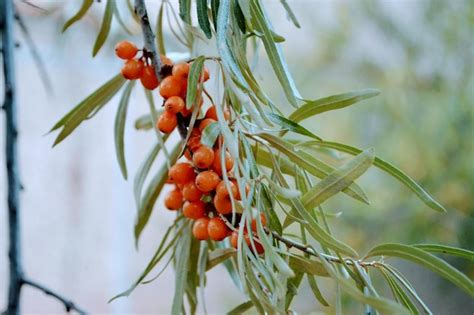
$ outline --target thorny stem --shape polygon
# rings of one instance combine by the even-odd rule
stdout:
[[[14,14],[13,0],[2,0],[0,3],[0,28],[2,36],[2,49],[4,80],[4,102],[3,106],[6,114],[5,132],[6,138],[6,160],[8,191],[8,217],[9,239],[9,278],[8,301],[7,308],[5,314],[12,315],[16,315],[20,314],[20,302],[21,290],[23,285],[29,285],[47,294],[52,296],[64,304],[67,311],[74,310],[81,314],[86,314],[71,301],[37,283],[25,278],[22,267],[21,253],[20,224],[20,195],[21,185],[18,173],[18,155],[17,140],[18,136],[17,117],[17,105],[15,83],[13,26]]]

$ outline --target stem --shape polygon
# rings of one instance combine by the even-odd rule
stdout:
[[[4,78],[5,92],[3,107],[6,113],[6,161],[8,188],[8,205],[9,239],[9,288],[7,313],[16,315],[20,313],[20,295],[22,283],[22,274],[19,212],[20,208],[19,191],[20,193],[20,185],[18,173],[18,158],[17,139],[18,135],[16,105],[14,60],[14,46],[13,31],[14,9],[12,0],[1,0],[0,14],[2,37],[2,47]]]
[[[135,12],[140,19],[140,22],[144,40],[144,46],[147,51],[148,55],[151,59],[157,79],[161,82],[163,78],[160,72],[161,66],[160,58],[158,56],[155,44],[155,36],[151,28],[147,12],[146,6],[144,0],[135,0]]]
[[[24,279],[22,284],[28,285],[37,289],[48,295],[53,297],[59,301],[63,304],[67,312],[74,310],[80,314],[85,314],[87,313],[73,303],[73,301],[69,300],[47,288],[44,286],[33,281],[28,279]]]

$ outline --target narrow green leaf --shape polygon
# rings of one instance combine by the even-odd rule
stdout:
[[[217,265],[227,260],[228,258],[233,257],[236,255],[236,250],[232,248],[218,248],[208,254],[208,258],[206,267],[206,271],[207,271],[211,269]]]
[[[308,282],[313,293],[316,299],[324,306],[328,307],[330,306],[329,304],[323,296],[318,286],[314,276],[307,274],[307,276]]]
[[[322,140],[321,138],[315,135],[307,129],[297,123],[294,122],[286,118],[279,115],[273,113],[269,113],[268,116],[273,122],[277,124],[283,128],[293,132],[307,136],[318,140]]]
[[[285,10],[286,10],[288,17],[293,23],[297,28],[299,28],[301,27],[300,24],[297,19],[295,14],[294,13],[286,0],[280,0],[281,3]]]
[[[431,253],[438,253],[455,256],[464,258],[470,261],[474,261],[474,252],[466,249],[464,249],[448,246],[436,244],[415,244],[414,247],[418,248]]]
[[[229,315],[239,315],[247,311],[253,307],[254,306],[252,302],[253,301],[247,301],[235,307],[226,314]]]
[[[378,269],[382,274],[386,280],[391,290],[394,297],[409,310],[411,314],[416,315],[420,314],[416,306],[412,301],[408,295],[392,276],[386,271],[382,268],[378,268]]]
[[[202,132],[201,139],[201,144],[202,144],[211,148],[214,146],[216,140],[220,133],[220,129],[219,124],[218,122],[213,122],[207,126],[206,127]]]
[[[238,1],[236,0],[234,0],[233,3],[233,14],[239,28],[244,35],[246,32],[246,23],[244,15]]]
[[[83,0],[82,3],[82,4],[78,12],[65,23],[63,27],[62,32],[64,32],[73,24],[85,16],[85,15],[88,11],[92,5],[94,1],[92,0]]]
[[[297,99],[302,99],[295,85],[292,77],[288,69],[280,47],[274,42],[270,25],[263,9],[257,1],[250,1],[250,10],[254,26],[263,33],[262,40],[270,62],[280,83],[283,88],[287,98],[291,105],[298,108]]]
[[[93,50],[92,56],[95,57],[98,52],[105,42],[108,36],[111,27],[114,11],[115,5],[115,1],[113,0],[108,0],[106,6],[101,26],[94,45]]]
[[[417,183],[410,177],[399,169],[394,166],[389,162],[378,157],[375,157],[374,162],[374,166],[376,166],[390,175],[397,179],[415,193],[426,205],[434,210],[442,212],[446,212],[445,208],[431,196]],[[312,143],[319,146],[333,149],[354,155],[360,154],[362,150],[348,145],[334,142],[320,141],[314,141],[310,143]]]
[[[158,14],[156,26],[156,42],[158,49],[158,53],[161,55],[166,55],[166,50],[164,41],[163,30],[163,18],[164,6],[164,2],[161,2],[160,8]]]
[[[160,168],[156,174],[152,179],[140,203],[140,207],[138,213],[137,218],[134,229],[135,241],[137,247],[139,238],[150,217],[155,203],[166,181],[168,172],[167,165],[163,164]],[[171,164],[174,164],[177,158],[180,149],[180,145],[176,145],[170,153],[170,160]]]
[[[289,119],[295,122],[299,122],[310,117],[327,111],[344,108],[360,101],[366,99],[376,96],[381,93],[377,90],[373,89],[366,89],[358,91],[335,95],[319,99],[313,101],[309,101],[293,112],[289,117]]]
[[[126,181],[127,178],[127,169],[124,150],[124,132],[126,120],[128,106],[131,92],[134,86],[135,81],[130,81],[124,90],[122,95],[116,115],[114,128],[116,156],[123,176]]]
[[[189,109],[195,104],[199,87],[199,82],[203,72],[203,65],[205,60],[205,56],[198,56],[192,63],[190,69],[187,83],[186,104],[186,108]]]
[[[209,40],[212,36],[211,28],[209,22],[207,0],[196,0],[196,6],[198,21],[200,27]]]
[[[82,101],[73,109],[54,125],[51,131],[53,131],[63,127],[56,139],[53,146],[57,145],[76,129],[84,120],[88,119],[90,114],[94,112],[98,112],[118,91],[126,81],[120,73],[108,81],[100,87],[94,92]]]
[[[365,173],[372,164],[374,159],[374,153],[373,149],[368,149],[340,167],[310,189],[301,199],[303,203],[306,207],[313,208],[319,205],[329,198],[351,185],[353,181]]]
[[[299,256],[291,256],[290,259],[289,263],[291,268],[296,271],[301,271],[308,274],[309,275],[325,277],[327,277],[330,275],[328,273],[320,262],[312,260],[311,259]]]
[[[220,1],[218,0],[211,0],[211,12],[214,28],[216,31],[217,33],[217,18],[218,14],[219,6]]]
[[[134,125],[135,129],[140,130],[149,130],[153,128],[154,127],[153,120],[150,114],[144,114],[137,118]]]
[[[412,246],[393,243],[388,243],[386,244],[378,245],[370,250],[366,257],[379,256],[392,256],[408,260],[430,269],[451,282],[472,296],[474,296],[474,283],[465,275],[441,259],[418,248]]]
[[[186,283],[189,267],[189,263],[191,244],[191,232],[190,225],[188,223],[176,247],[175,283],[175,291],[172,305],[172,309],[171,314],[176,315],[182,314],[183,304],[183,299],[185,291]]]
[[[185,23],[190,24],[191,24],[191,0],[179,0],[179,14],[181,18]]]

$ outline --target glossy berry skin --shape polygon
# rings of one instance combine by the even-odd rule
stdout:
[[[181,97],[177,96],[172,96],[165,101],[164,106],[167,111],[171,112],[176,114],[181,112],[185,107],[185,103],[183,99]]]
[[[188,218],[196,220],[197,219],[202,218],[206,216],[206,208],[205,203],[200,200],[196,201],[192,202],[186,201],[183,206],[183,215]]]
[[[193,234],[196,239],[201,240],[207,240],[209,239],[208,228],[209,222],[209,218],[205,217],[197,219],[194,223],[193,228]]]
[[[127,60],[121,70],[121,73],[125,79],[132,80],[134,80],[140,78],[144,68],[144,64],[141,60],[132,59],[128,60]]]
[[[169,76],[165,78],[164,78],[160,85],[160,95],[165,99],[167,99],[173,96],[180,96],[182,91],[182,81],[180,78],[173,76]]]
[[[206,112],[205,117],[210,119],[214,119],[216,122],[218,119],[216,108],[215,106],[211,106]],[[223,110],[225,120],[229,120],[230,118],[230,112],[226,109]]]
[[[204,145],[201,145],[194,153],[192,158],[195,166],[201,169],[206,169],[210,167],[214,160],[214,151],[210,148]]]
[[[180,190],[178,189],[174,189],[167,194],[164,201],[165,206],[170,210],[176,210],[180,209],[183,204],[183,196]]]
[[[220,218],[216,217],[215,217],[211,219],[210,220],[208,224],[208,233],[210,238],[215,241],[220,241],[226,238],[228,229],[224,222]]]
[[[145,66],[140,77],[140,80],[142,84],[145,88],[149,90],[153,90],[157,88],[159,86],[159,82],[156,76],[154,69],[154,67],[150,65],[146,65],[148,66]]]
[[[251,227],[252,231],[257,232],[257,218],[253,218],[251,223]],[[266,218],[264,214],[262,212],[260,215],[260,219],[263,226],[265,227],[266,225]]]
[[[183,198],[188,201],[199,201],[203,194],[197,187],[194,181],[190,181],[183,186],[182,193]]]
[[[194,180],[196,175],[194,171],[194,169],[192,165],[188,163],[181,162],[172,166],[169,170],[169,176],[172,181],[177,184],[183,184],[183,185],[189,182]]]
[[[199,190],[205,193],[209,192],[215,189],[218,184],[220,180],[219,176],[214,172],[212,171],[205,171],[200,173],[196,176],[195,183]]]
[[[138,50],[138,48],[132,43],[128,41],[124,40],[116,44],[115,48],[115,52],[118,57],[122,59],[127,60],[134,58]]]
[[[222,197],[229,197],[230,195],[229,191],[226,186],[224,181],[222,180],[218,185],[216,188],[216,194],[221,196]],[[232,191],[232,196],[237,199],[237,198],[239,194],[238,188],[236,184],[233,183],[235,182],[229,181],[230,191],[231,193]]]
[[[232,204],[230,198],[227,196],[223,196],[216,194],[213,201],[214,202],[214,206],[217,212],[224,215],[232,213]]]
[[[191,151],[189,149],[185,149],[184,154],[185,158],[190,161],[192,161]]]
[[[221,150],[220,149],[216,149],[214,153],[214,160],[212,165],[212,169],[218,174],[222,174],[221,152]],[[233,168],[234,162],[229,152],[225,151],[225,167],[227,172],[228,172]]]
[[[178,77],[183,78],[187,78],[189,73],[190,67],[189,63],[183,62],[174,65],[172,71],[172,75]]]
[[[216,122],[216,120],[208,118],[205,118],[207,119],[203,119],[200,123],[199,126],[199,130],[202,132],[207,126],[214,122]]]
[[[164,111],[160,116],[157,121],[157,128],[162,132],[168,134],[170,133],[176,128],[177,124],[177,118],[176,114],[173,113],[168,111]]]
[[[196,151],[201,147],[201,133],[199,129],[197,128],[193,128],[191,135],[187,143],[188,148],[194,153]]]

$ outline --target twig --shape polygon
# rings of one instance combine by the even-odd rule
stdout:
[[[9,288],[7,314],[15,315],[20,313],[20,294],[22,283],[22,276],[20,230],[19,218],[20,202],[19,198],[20,184],[18,173],[18,163],[17,140],[18,136],[15,85],[13,25],[14,13],[13,0],[2,0],[0,10],[0,18],[2,34],[2,47],[5,93],[3,107],[6,113],[6,129],[5,133],[6,137],[6,161],[8,188],[8,216],[9,238]]]
[[[8,191],[8,217],[9,239],[9,279],[8,300],[7,309],[5,313],[9,315],[16,315],[20,314],[20,297],[22,285],[26,284],[36,288],[54,297],[63,303],[67,310],[75,310],[82,314],[86,313],[66,299],[46,288],[32,281],[26,279],[23,273],[21,256],[20,227],[20,200],[19,196],[21,188],[18,172],[18,156],[17,141],[18,137],[17,116],[17,104],[15,84],[14,54],[13,23],[15,17],[13,0],[2,0],[0,3],[0,28],[2,35],[2,50],[4,78],[4,101],[3,108],[6,113],[6,122],[5,126],[6,142],[6,160]]]
[[[67,312],[69,312],[73,310],[79,313],[80,314],[86,314],[86,312],[80,308],[76,305],[75,305],[73,301],[69,300],[62,296],[57,293],[54,292],[48,288],[31,280],[27,279],[24,279],[23,282],[26,285],[28,285],[37,289],[48,295],[53,297],[59,301],[63,304]]]
[[[160,71],[161,67],[160,59],[158,56],[155,44],[155,36],[151,28],[147,12],[146,6],[144,0],[135,0],[135,12],[140,19],[140,22],[144,40],[144,47],[147,51],[151,59],[154,70],[157,77],[160,82],[162,78]]]

